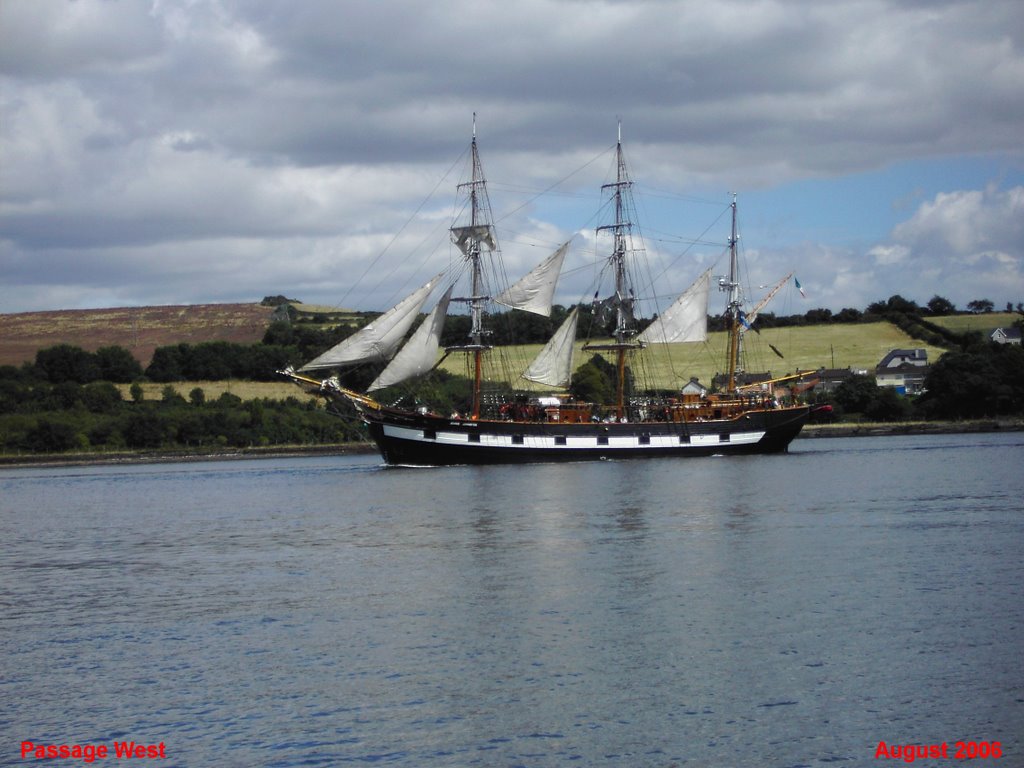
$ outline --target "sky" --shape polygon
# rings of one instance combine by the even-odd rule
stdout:
[[[446,237],[474,125],[507,271],[522,274],[564,240],[574,239],[557,298],[567,304],[588,296],[603,238],[595,240],[601,185],[614,179],[614,147],[619,126],[636,193],[638,226],[656,287],[682,291],[706,265],[721,265],[732,192],[738,195],[741,251],[753,293],[794,271],[807,298],[788,291],[777,313],[858,307],[898,294],[922,304],[939,294],[963,310],[970,301],[1024,302],[1024,3],[1004,0],[431,0],[0,0],[0,313],[101,307],[258,301],[268,294],[357,309],[381,309],[459,258]]]

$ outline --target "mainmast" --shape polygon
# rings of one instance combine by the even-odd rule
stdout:
[[[731,233],[729,239],[730,265],[728,278],[719,279],[719,289],[728,293],[728,301],[725,315],[727,321],[729,336],[727,370],[727,392],[732,393],[736,391],[736,377],[740,369],[740,360],[742,341],[742,295],[739,280],[738,253],[737,209],[736,194],[733,192]]]
[[[615,343],[603,345],[586,345],[584,349],[614,351],[616,355],[617,384],[616,389],[616,416],[621,419],[625,414],[625,364],[627,351],[644,346],[631,340],[636,333],[633,321],[634,296],[628,282],[627,255],[630,251],[632,222],[628,220],[628,201],[632,183],[629,179],[622,146],[621,123],[619,123],[616,150],[617,173],[615,183],[603,185],[602,189],[612,189],[615,206],[615,222],[609,225],[599,226],[597,232],[612,231],[614,239],[613,251],[609,258],[614,273],[615,287],[616,326],[614,333]]]
[[[471,296],[451,299],[469,304],[471,320],[469,344],[448,348],[448,351],[464,351],[473,355],[473,370],[472,419],[478,419],[480,414],[480,398],[482,379],[482,355],[491,346],[484,343],[484,338],[489,332],[483,328],[484,308],[489,298],[484,284],[482,259],[484,246],[493,251],[496,247],[485,180],[477,148],[475,114],[474,112],[471,151],[471,181],[458,185],[459,190],[465,190],[468,195],[470,207],[470,222],[468,226],[452,227],[451,231],[453,240],[470,263],[471,277]]]

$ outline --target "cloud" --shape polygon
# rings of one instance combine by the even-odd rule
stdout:
[[[1003,190],[990,186],[983,190],[958,191],[938,194],[933,200],[922,203],[913,217],[897,226],[892,233],[897,248],[906,254],[898,263],[910,275],[918,274],[927,295],[944,295],[962,308],[971,300],[1000,296],[1016,303],[1024,296],[1024,186]]]
[[[933,201],[923,203],[912,218],[894,229],[893,236],[898,242],[912,243],[920,250],[935,250],[937,254],[970,259],[975,254],[992,250],[1020,253],[1024,244],[1024,186],[1003,191],[991,186],[983,190],[958,191],[938,194]]]
[[[924,305],[934,295],[944,296],[963,310],[971,300],[997,297],[998,308],[1008,301],[1015,304],[1024,296],[1024,186],[1002,190],[992,186],[982,190],[965,190],[939,194],[920,204],[912,216],[894,227],[887,241],[870,246],[863,257],[849,250],[839,252],[808,245],[799,259],[803,283],[814,288],[813,301],[820,306],[864,308],[868,303],[898,294]]]
[[[902,245],[883,244],[875,246],[868,251],[869,255],[873,257],[876,264],[887,266],[900,264],[906,261],[911,252],[909,248]]]
[[[2,0],[0,18],[0,311],[124,302],[246,300],[308,284],[306,299],[332,303],[363,259],[402,258],[399,246],[416,249],[451,209],[435,185],[443,178],[450,193],[474,112],[498,211],[518,211],[501,225],[514,234],[506,251],[513,266],[588,223],[569,195],[592,195],[607,178],[606,153],[621,117],[635,178],[674,193],[773,188],[799,180],[821,182],[928,158],[999,157],[1019,170],[1024,119],[1024,27],[1018,0],[989,0],[982,14],[972,2],[909,3],[884,0],[693,1],[529,0],[518,2],[327,0],[236,0],[135,2]],[[811,242],[763,252],[769,268],[813,254],[820,274],[846,275],[821,295],[850,306],[866,298],[846,292],[870,271],[879,286],[872,298],[903,290],[885,280],[902,278],[901,264],[919,268],[925,248],[947,248],[937,275],[972,288],[1003,270],[1019,276],[1019,239],[1000,233],[1000,193],[977,190],[979,203],[960,185],[937,196],[868,254],[842,243]],[[533,197],[563,179],[563,198],[546,211]],[[666,232],[679,222],[669,219],[654,223]],[[972,208],[989,219],[956,214]]]

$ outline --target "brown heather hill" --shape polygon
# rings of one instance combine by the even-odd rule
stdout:
[[[69,344],[93,352],[102,347],[117,345],[129,350],[144,368],[148,365],[156,348],[173,344],[224,341],[243,343],[255,343],[261,340],[269,324],[274,308],[257,304],[202,304],[182,306],[159,306],[82,310],[65,310],[8,314],[0,315],[0,365],[17,365],[34,360],[37,350],[61,344]]]

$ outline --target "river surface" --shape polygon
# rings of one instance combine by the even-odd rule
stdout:
[[[443,469],[382,468],[376,455],[0,470],[0,765],[81,765],[84,761],[22,759],[21,744],[108,746],[113,764],[115,741],[164,746],[164,766],[298,766],[368,764],[415,766],[871,766],[907,763],[874,757],[880,745],[948,745],[950,766],[956,741],[998,744],[1000,755],[971,765],[1024,766],[1024,433],[796,440],[788,455]]]

